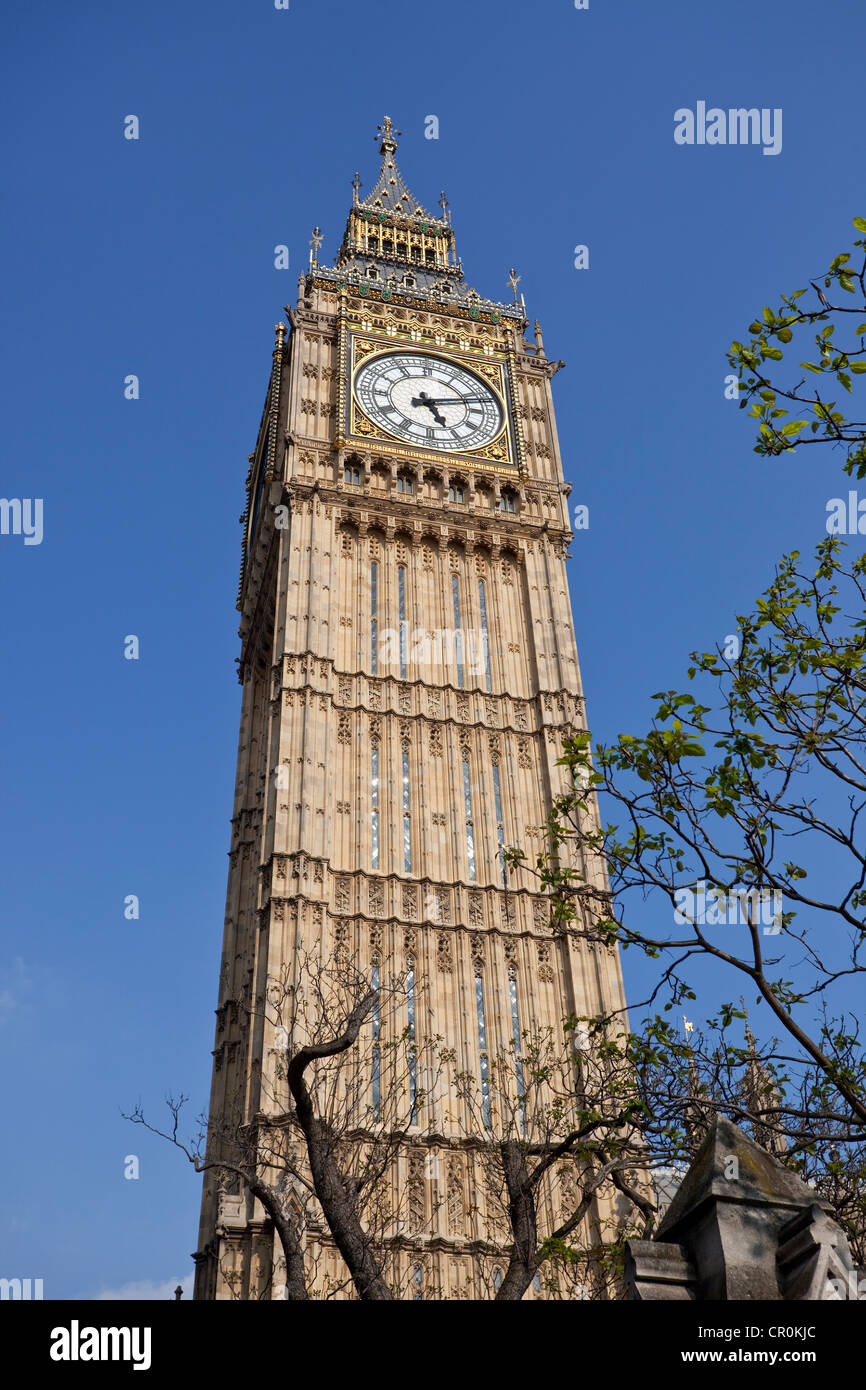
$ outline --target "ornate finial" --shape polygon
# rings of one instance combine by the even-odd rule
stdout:
[[[512,289],[514,297],[514,303],[517,304],[518,302],[517,286],[521,279],[521,278],[513,267],[509,272],[508,282]]]
[[[386,115],[383,124],[378,126],[376,139],[380,141],[380,153],[384,154],[387,152],[396,150],[397,144],[397,137],[401,136],[402,132],[395,129],[390,117]]]
[[[356,171],[352,181],[353,195],[353,205],[358,206],[358,194],[359,190],[362,186],[362,182],[359,173]]]
[[[446,221],[450,221],[450,217],[447,210],[450,205],[447,199],[444,191],[441,191],[438,203],[443,212],[443,219]]]
[[[282,321],[275,326],[276,342],[276,348],[281,349],[284,344],[285,335],[287,331],[287,327]]]
[[[320,228],[317,225],[313,230],[313,234],[310,243],[310,264],[311,268],[317,264],[318,256],[318,252],[323,239],[323,235]]]

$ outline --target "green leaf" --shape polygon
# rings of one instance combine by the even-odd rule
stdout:
[[[782,434],[786,436],[790,436],[797,433],[806,427],[807,421],[796,421],[787,423],[782,429]]]
[[[792,333],[790,329],[785,328],[778,331],[777,337],[786,344],[792,340]]]
[[[850,369],[853,373],[858,374],[866,373],[866,362],[858,362],[850,362]]]
[[[856,229],[861,231],[866,232],[866,219],[858,217],[853,219],[853,224]]]
[[[773,348],[767,348],[763,351],[765,356],[774,360],[782,360],[783,354],[781,350]]]

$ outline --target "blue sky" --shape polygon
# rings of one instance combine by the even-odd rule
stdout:
[[[429,206],[445,188],[467,277],[484,295],[505,299],[508,267],[518,267],[530,317],[541,319],[548,355],[568,362],[553,386],[572,500],[590,505],[590,530],[576,538],[569,576],[592,730],[603,739],[647,723],[651,691],[680,683],[689,650],[719,642],[767,581],[776,555],[821,538],[827,499],[844,489],[837,459],[816,452],[770,463],[756,457],[746,416],[724,398],[725,350],[761,306],[804,284],[852,240],[851,217],[866,214],[862,153],[862,65],[866,20],[861,0],[782,0],[709,6],[689,0],[591,0],[587,12],[566,1],[415,5],[294,0],[285,12],[264,1],[125,5],[19,6],[5,17],[4,144],[3,496],[44,498],[44,542],[0,537],[3,588],[4,853],[0,985],[3,1109],[0,1275],[44,1278],[46,1297],[92,1297],[133,1284],[160,1294],[191,1270],[200,1184],[175,1153],[125,1124],[119,1113],[140,1101],[156,1115],[168,1089],[207,1102],[239,704],[235,602],[246,457],[255,441],[276,322],[291,299],[315,223],[324,229],[323,260],[339,246],[356,168],[369,191],[378,168],[374,131],[387,110],[403,133],[398,158],[409,187]],[[674,110],[698,103],[783,109],[783,151],[771,158],[756,147],[677,147]],[[124,920],[123,899],[133,892],[142,900],[139,921]],[[123,660],[123,638],[139,635],[141,660]],[[290,271],[275,271],[273,247],[291,247]],[[140,1180],[123,1180],[126,1154],[140,1155]],[[140,116],[141,140],[123,140],[126,115]],[[126,374],[140,376],[141,400],[124,400]],[[573,269],[574,245],[590,247],[590,269]],[[423,138],[427,115],[439,116],[439,140]]]

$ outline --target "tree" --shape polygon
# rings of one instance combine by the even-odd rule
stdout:
[[[178,1146],[196,1171],[211,1175],[221,1184],[238,1183],[261,1203],[279,1238],[285,1263],[285,1297],[292,1301],[308,1299],[313,1265],[326,1253],[303,1239],[324,1221],[325,1231],[341,1257],[346,1276],[325,1281],[331,1296],[343,1294],[349,1281],[359,1298],[373,1302],[394,1299],[397,1280],[387,1268],[408,1196],[395,1199],[388,1175],[419,1109],[429,1097],[418,1079],[427,1073],[436,1085],[435,1038],[419,1044],[401,1021],[405,1008],[405,985],[399,980],[384,982],[366,976],[338,951],[329,961],[301,952],[293,980],[287,968],[270,986],[266,1000],[247,1009],[247,1030],[264,1025],[276,1056],[273,1087],[262,1067],[262,1092],[255,1114],[248,1114],[244,1095],[239,1093],[219,1121],[200,1116],[190,1139],[181,1139],[179,1131],[185,1096],[167,1101],[172,1122],[165,1130],[149,1122],[140,1106],[125,1117]],[[260,1295],[272,1297],[270,1281],[265,1279]]]
[[[863,1061],[852,1065],[842,1020],[826,1017],[826,1002],[866,970],[862,957],[866,927],[866,855],[862,828],[866,786],[866,556],[843,564],[841,542],[830,537],[818,545],[814,570],[801,569],[797,553],[785,558],[754,613],[737,618],[738,651],[693,653],[689,678],[717,685],[715,705],[701,703],[692,693],[660,692],[652,727],[645,736],[623,735],[591,757],[588,733],[568,740],[561,762],[570,773],[571,787],[555,804],[548,823],[548,847],[533,866],[542,886],[553,893],[557,924],[593,941],[640,949],[665,962],[647,1003],[669,987],[668,1009],[696,997],[687,974],[697,958],[710,958],[747,978],[805,1060],[817,1066],[859,1125],[866,1126]],[[652,889],[669,903],[669,927],[650,931],[627,922],[623,897]],[[560,848],[571,840],[585,853],[604,853],[610,872],[610,891],[594,889],[575,868],[560,866]],[[591,800],[598,789],[623,817],[624,825],[597,826]],[[787,976],[795,955],[803,959],[795,980]]]
[[[797,303],[809,292],[804,288],[784,297],[778,310],[766,305],[749,327],[749,342],[734,341],[727,358],[739,376],[741,409],[752,405],[749,414],[760,422],[755,452],[771,457],[806,444],[835,444],[846,449],[845,472],[858,478],[866,477],[866,422],[848,421],[835,400],[826,398],[840,387],[848,394],[853,394],[852,376],[866,375],[866,238],[857,238],[852,252],[837,253],[822,276],[824,291],[813,281],[809,282],[817,302],[806,308]],[[787,345],[802,341],[804,331],[824,324],[814,335],[815,361],[801,360],[799,367],[811,375],[780,385],[771,364],[783,361]],[[828,289],[835,299],[837,290],[852,298],[832,303],[823,292]],[[853,218],[854,229],[866,234],[866,218]],[[807,418],[785,418],[791,413]]]

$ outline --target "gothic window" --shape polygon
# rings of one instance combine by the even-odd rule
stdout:
[[[416,284],[416,280],[414,275],[409,274],[404,277],[404,282],[407,288],[414,288]]]
[[[413,480],[411,476],[403,473],[397,475],[397,492],[409,494],[413,493]]]
[[[356,467],[346,466],[344,470],[344,481],[348,484],[358,486],[361,482],[360,470]]]
[[[417,1061],[415,1045],[415,967],[413,958],[409,956],[406,975],[407,1007],[408,1076],[409,1083],[410,1125],[416,1125],[418,1120],[417,1109]]]
[[[515,498],[515,494],[509,489],[502,491],[500,498],[500,511],[514,513],[516,509]]]
[[[367,272],[368,277],[373,280],[378,279],[378,269],[374,266],[369,266]]]
[[[377,992],[371,1015],[372,1025],[372,1106],[374,1121],[378,1121],[380,1114],[381,1090],[380,1020],[380,1015],[378,993],[380,982],[380,972],[378,960],[374,958],[371,974],[371,988]]]
[[[376,870],[379,866],[379,747],[374,744],[371,749],[371,867]]]
[[[455,651],[457,667],[458,687],[462,689],[464,685],[463,640],[463,634],[461,628],[460,612],[459,583],[457,574],[452,574],[452,594],[455,640]]]
[[[488,1060],[483,986],[480,968],[476,965],[475,982],[477,1025],[480,1057],[480,1065],[482,1116],[485,1129],[491,1129],[491,1117]]]
[[[468,754],[464,753],[462,766],[463,770],[463,779],[465,822],[466,845],[469,879],[474,882],[476,878],[476,870],[474,836],[471,795],[470,764]]]
[[[372,562],[371,567],[371,671],[374,675],[378,673],[378,566],[376,562]]]
[[[532,1286],[535,1292],[540,1294],[541,1290],[541,1281],[540,1276],[537,1274],[533,1277]]]
[[[509,991],[515,1064],[515,1071],[518,1102],[521,1119],[521,1130],[526,1133],[526,1110],[524,1073],[520,1053],[520,1028],[516,976],[513,970],[509,973]]]
[[[413,1271],[413,1283],[414,1287],[413,1296],[413,1301],[423,1301],[422,1285],[423,1279],[423,1273],[420,1265],[415,1265]]]
[[[398,576],[399,635],[399,661],[400,679],[405,681],[407,673],[407,648],[408,626],[406,618],[406,571],[405,567],[399,567],[397,572]]]
[[[494,1287],[497,1292],[501,1288],[503,1275],[500,1268],[496,1267],[493,1271],[493,1283]]]
[[[487,619],[486,596],[485,584],[483,580],[478,580],[478,587],[481,622],[481,630],[485,669],[486,690],[491,691],[492,687]]]
[[[404,871],[410,873],[412,868],[411,843],[409,760],[409,753],[408,746],[404,743],[402,751],[402,784]]]
[[[448,495],[449,501],[460,503],[464,503],[464,493],[462,485],[453,484],[449,486],[449,491]]]
[[[504,850],[504,827],[502,810],[500,772],[498,763],[493,764],[493,780],[498,849],[497,855],[501,885],[506,887],[506,868]]]

